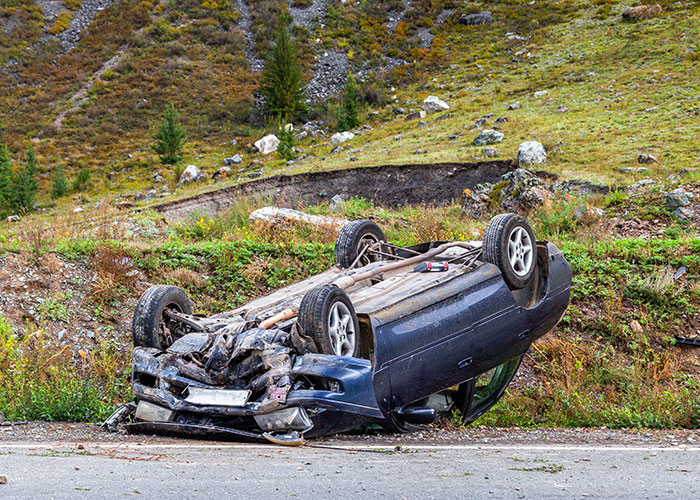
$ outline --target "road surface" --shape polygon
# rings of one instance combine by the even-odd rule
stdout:
[[[166,442],[128,439],[123,442],[50,442],[18,440],[0,441],[0,475],[7,477],[7,484],[0,484],[0,499],[33,499],[202,498],[291,498],[304,499],[359,498],[413,499],[486,498],[520,499],[577,498],[666,498],[681,499],[700,498],[700,447],[695,444],[636,444],[611,442],[607,444],[525,443],[424,443],[417,441],[397,446],[358,439],[342,439],[313,442],[299,448],[264,445],[214,443],[170,440]]]

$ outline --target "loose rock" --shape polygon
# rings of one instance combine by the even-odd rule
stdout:
[[[540,143],[536,141],[527,141],[520,144],[518,150],[517,159],[519,167],[527,166],[535,164],[544,164],[547,160],[547,155],[544,146]]]
[[[493,22],[492,14],[488,11],[482,11],[482,12],[471,14],[464,14],[460,17],[458,22],[463,25],[471,26],[494,23]]]
[[[242,157],[237,154],[232,157],[224,158],[224,161],[223,159],[224,164],[228,166],[229,165],[238,164],[242,162]]]
[[[658,5],[643,5],[631,8],[622,14],[623,18],[629,20],[638,20],[650,18],[659,15],[663,10],[661,6],[657,4]]]
[[[193,182],[197,182],[205,178],[206,176],[201,170],[194,165],[188,165],[181,175],[179,181],[180,184],[184,184]]]
[[[690,220],[694,218],[695,214],[694,210],[690,209],[686,207],[678,207],[673,213],[673,217],[678,220],[685,221]]]
[[[483,145],[487,145],[499,143],[503,140],[504,134],[495,130],[491,129],[487,129],[483,131],[474,139],[473,144],[479,146]]]
[[[231,172],[231,168],[227,166],[226,166],[218,168],[213,175],[213,180],[218,180],[229,176]]]
[[[514,110],[521,109],[521,104],[518,100],[518,102],[513,103],[508,106],[508,110]]]
[[[654,163],[658,162],[657,158],[649,154],[640,154],[637,158],[637,163],[642,164],[647,164]]]
[[[266,155],[276,152],[280,142],[278,138],[273,134],[268,134],[270,135],[265,136],[253,144],[261,154]]]
[[[423,109],[427,112],[437,112],[450,109],[449,105],[437,97],[435,96],[428,96],[423,102]]]
[[[348,131],[344,132],[338,132],[332,135],[330,139],[331,143],[335,145],[345,142],[354,138],[356,135],[351,132]]]
[[[666,194],[666,207],[672,211],[685,206],[689,205],[691,200],[694,198],[693,194],[688,192],[681,188],[678,188]]]
[[[426,117],[426,112],[422,110],[421,110],[414,112],[410,113],[405,116],[405,120],[412,120],[421,119]]]
[[[500,155],[499,151],[495,148],[491,147],[488,147],[483,149],[483,153],[484,157],[489,158],[495,158],[499,156]]]

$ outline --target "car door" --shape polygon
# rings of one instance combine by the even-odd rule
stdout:
[[[527,349],[526,333],[521,332],[519,327],[522,311],[517,305],[510,291],[498,273],[485,269],[482,275],[486,277],[482,282],[470,275],[470,285],[455,295],[382,325],[376,328],[377,353],[375,359],[376,381],[388,379],[391,391],[390,408],[400,407],[465,381],[501,363],[520,349]]]

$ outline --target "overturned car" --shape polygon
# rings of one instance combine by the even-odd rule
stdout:
[[[479,417],[500,399],[532,342],[552,329],[564,314],[570,298],[571,270],[562,253],[550,242],[537,242],[528,221],[516,214],[499,214],[489,222],[482,241],[426,242],[404,248],[389,244],[378,224],[364,220],[351,222],[341,229],[335,247],[335,266],[327,271],[253,301],[238,309],[208,317],[193,316],[191,303],[181,288],[155,285],[146,291],[137,305],[133,321],[133,392],[135,403],[121,409],[112,421],[129,414],[128,432],[167,433],[299,444],[306,438],[344,431],[375,422],[394,432],[412,431],[457,407],[466,423]]]

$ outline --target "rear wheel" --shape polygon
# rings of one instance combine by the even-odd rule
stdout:
[[[361,220],[348,223],[341,230],[338,236],[335,247],[335,263],[342,268],[348,268],[352,265],[363,250],[366,245],[371,245],[381,242],[386,242],[386,238],[382,230],[377,224],[372,221],[366,220]],[[364,252],[357,263],[361,267],[379,259],[378,256]]]
[[[536,257],[537,250],[535,236],[533,231],[525,218],[516,214],[511,213],[494,216],[488,224],[483,237],[483,260],[498,266],[506,283],[513,289],[520,289],[529,285],[535,275]]]
[[[355,311],[350,299],[344,291],[334,285],[322,285],[311,290],[304,296],[301,302],[298,317],[298,322],[305,334],[313,338],[319,351],[324,354],[351,357],[358,356],[360,346],[359,325]]]
[[[165,351],[181,334],[178,323],[170,318],[166,313],[167,310],[185,314],[192,314],[192,304],[184,291],[176,286],[158,285],[149,288],[141,297],[136,306],[132,323],[132,338],[135,346],[158,348]]]

